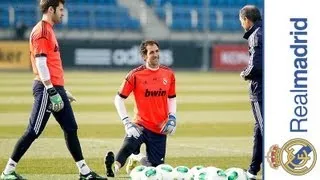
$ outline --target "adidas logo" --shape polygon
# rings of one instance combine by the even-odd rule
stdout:
[[[82,168],[86,166],[86,164],[83,164],[79,167]]]

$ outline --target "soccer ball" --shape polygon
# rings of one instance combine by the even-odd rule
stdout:
[[[208,175],[208,179],[213,180],[226,180],[226,176],[227,177],[225,173],[222,169],[211,166],[209,167],[208,167],[205,169]]]
[[[194,178],[199,172],[200,171],[206,167],[199,165],[197,166],[195,166],[190,169],[191,172],[193,177]]]
[[[193,176],[189,168],[185,166],[176,166],[178,167],[174,168],[173,175],[173,179],[176,180],[192,180],[193,178]]]
[[[246,174],[246,173],[243,169],[239,168],[235,168],[234,167],[230,168],[225,171],[227,175],[228,180],[247,180],[249,179]]]
[[[136,166],[130,173],[130,179],[133,180],[141,180],[143,174],[143,170],[144,171],[146,167],[141,165],[140,166]]]
[[[171,166],[167,164],[160,164],[162,165],[158,165],[156,168],[159,174],[160,173],[161,175],[163,180],[173,180],[173,172],[174,168]]]
[[[227,180],[227,176],[223,170],[222,169],[211,166],[210,167],[204,168],[197,172],[197,173],[194,178],[196,180]]]
[[[162,180],[162,177],[160,173],[159,173],[155,167],[146,167],[142,173],[142,175],[141,180]]]

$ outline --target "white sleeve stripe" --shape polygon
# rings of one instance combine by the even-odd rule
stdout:
[[[254,47],[258,46],[258,33],[257,33],[260,28],[261,27],[258,28],[253,32],[251,36],[253,37],[249,39],[250,41],[250,46]]]
[[[125,99],[121,97],[118,95],[116,95],[114,101],[115,106],[117,110],[118,114],[121,119],[122,120],[127,117],[128,117],[127,112],[124,101]]]
[[[45,81],[50,80],[50,74],[47,64],[47,58],[43,56],[39,57],[36,57],[35,60],[35,64],[37,68],[39,76],[41,80],[41,81]]]
[[[249,75],[253,68],[253,65],[249,65],[245,71],[244,72],[245,77],[246,76]]]
[[[254,46],[255,48],[258,44],[258,42],[257,33],[259,28],[257,28],[253,33],[252,38],[249,39],[250,42],[249,43],[251,48],[250,49],[252,55],[256,53],[255,52]],[[253,58],[254,57],[250,56],[249,64],[247,68],[245,69],[244,74],[246,76],[248,76],[251,72],[254,66],[253,63]]]

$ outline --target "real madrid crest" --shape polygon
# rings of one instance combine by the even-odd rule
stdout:
[[[316,151],[313,145],[308,141],[304,139],[299,138],[295,138],[288,141],[284,144],[282,148],[277,145],[272,145],[269,150],[266,158],[271,168],[278,169],[279,165],[287,172],[292,175],[301,176],[306,174],[310,172],[314,167],[316,163],[317,157]]]

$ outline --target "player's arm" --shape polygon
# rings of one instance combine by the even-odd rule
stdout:
[[[38,73],[41,80],[46,88],[47,89],[53,87],[50,77],[50,73],[47,64],[47,54],[43,53],[39,54],[36,54],[35,57],[35,64],[37,68]]]
[[[45,87],[49,96],[51,103],[51,109],[56,112],[60,111],[64,106],[63,100],[59,94],[53,86],[53,85],[50,78],[50,73],[49,69],[47,65],[47,55],[49,50],[48,46],[49,42],[48,38],[44,37],[41,37],[33,41],[33,47],[35,51],[35,55],[34,60],[35,58],[35,63],[40,79]]]
[[[176,99],[175,82],[175,77],[173,73],[171,80],[170,89],[169,88],[168,99],[168,109],[169,113],[168,115],[168,119],[165,125],[162,127],[161,132],[161,133],[166,134],[172,135],[175,133],[176,129],[177,122],[176,119],[176,115],[177,103]]]
[[[47,92],[52,92],[53,85],[50,79],[50,73],[47,64],[47,55],[43,53],[39,54],[36,54],[35,57],[35,62],[38,72],[40,78],[47,90],[50,90]],[[76,99],[70,92],[66,90],[66,93],[68,98],[70,102],[76,101]]]
[[[125,102],[124,102],[127,97],[128,97],[135,87],[135,77],[130,73],[126,76],[125,80],[122,83],[116,96],[115,95],[114,103],[117,110],[119,116],[122,120],[128,117],[127,111],[125,106]]]
[[[174,98],[168,98],[168,106],[169,112],[168,119],[166,123],[162,128],[161,131],[163,134],[167,134],[172,135],[175,133],[176,129],[177,122],[176,117],[176,109],[177,105],[176,101],[176,97],[172,97]]]
[[[176,95],[176,85],[175,76],[176,75],[172,74],[170,88],[168,94],[168,106],[169,114],[171,114],[175,115],[176,113],[177,106]]]
[[[116,108],[119,116],[122,121],[123,125],[124,123],[126,133],[128,137],[133,137],[138,138],[141,134],[141,132],[138,126],[132,122],[130,117],[128,116],[127,111],[125,105],[125,99],[128,97],[135,87],[135,78],[133,75],[129,74],[126,78],[122,84],[118,93],[115,97],[114,102]]]
[[[253,49],[251,53],[250,59],[251,57],[249,65],[242,71],[240,75],[246,80],[252,80],[253,77],[262,76],[263,56],[262,52],[263,50],[263,46],[262,48],[263,42],[262,44],[263,37],[261,33],[262,32],[256,32],[258,33],[254,36],[253,43]]]
[[[174,98],[168,98],[168,104],[169,114],[176,115],[177,104],[176,97],[172,97]]]
[[[121,120],[126,119],[124,118],[128,118],[127,109],[126,111],[125,103],[125,99],[127,98],[123,98],[123,95],[122,98],[120,94],[118,94],[115,96],[114,103],[116,108],[119,116]]]

